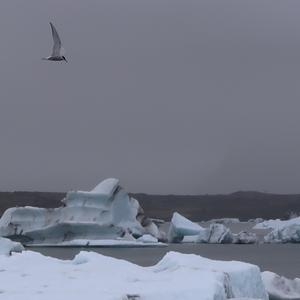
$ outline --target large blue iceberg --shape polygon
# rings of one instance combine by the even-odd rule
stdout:
[[[139,238],[144,235],[149,234],[160,241],[165,239],[164,233],[160,231],[157,225],[144,215],[144,213],[137,200],[129,196],[127,192],[120,185],[118,179],[110,178],[103,181],[91,191],[74,191],[68,192],[66,196],[62,201],[62,206],[57,208],[52,209],[32,207],[16,207],[6,210],[0,220],[0,236],[8,237],[14,240],[20,241],[24,244],[56,244],[69,242],[73,240],[108,240],[125,239],[130,240]]]

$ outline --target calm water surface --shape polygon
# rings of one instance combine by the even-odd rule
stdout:
[[[93,247],[87,248],[75,247],[61,248],[49,247],[29,248],[29,250],[36,251],[48,256],[64,259],[71,259],[81,251],[93,251],[105,255],[129,261],[142,266],[149,266],[156,263],[169,251],[175,251],[183,253],[196,254],[212,259],[227,260],[237,260],[252,263],[258,265],[262,271],[268,270],[290,278],[300,277],[300,244],[268,244],[246,245],[224,245],[202,244],[171,244],[167,247],[153,248],[105,248]]]

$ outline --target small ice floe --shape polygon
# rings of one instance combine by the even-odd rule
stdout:
[[[299,300],[300,298],[300,280],[299,278],[291,279],[286,278],[282,276],[280,276],[272,272],[266,271],[261,273],[263,282],[267,291],[269,295],[269,299],[272,300]]]

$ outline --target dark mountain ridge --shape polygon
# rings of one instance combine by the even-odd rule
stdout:
[[[246,192],[241,191],[230,194],[208,195],[155,195],[140,193],[131,193],[131,195],[139,201],[145,212],[149,217],[158,218],[166,220],[170,220],[173,212],[176,211],[195,221],[204,220],[208,220],[214,218],[239,218],[243,220],[260,217],[265,219],[276,218],[287,219],[291,213],[300,214],[300,194],[276,194],[248,191]],[[0,216],[7,208],[18,206],[34,206],[39,207],[52,208],[60,206],[65,193],[45,192],[0,192]]]

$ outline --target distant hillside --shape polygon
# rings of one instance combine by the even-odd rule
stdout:
[[[265,219],[276,218],[288,218],[291,212],[300,214],[300,195],[283,195],[254,192],[238,192],[226,195],[210,195],[188,196],[170,195],[157,195],[137,194],[133,195],[141,204],[148,215],[158,218],[162,218],[169,219],[173,211],[177,211],[187,217],[193,220],[208,220],[214,218],[233,217],[237,217],[242,220],[246,220],[253,218],[261,217]]]
[[[176,211],[195,221],[200,220],[206,220],[214,218],[231,217],[237,217],[243,220],[247,220],[251,218],[261,217],[265,219],[276,218],[287,218],[291,212],[300,213],[300,195],[283,195],[254,192],[236,192],[236,193],[225,195],[201,195],[197,196],[169,195],[151,195],[139,193],[137,194],[131,194],[134,198],[138,199],[146,214],[151,217],[169,220],[175,210]],[[33,192],[0,192],[0,216],[8,207],[21,206],[33,206],[51,208],[61,206],[60,200],[64,198],[65,193]]]

